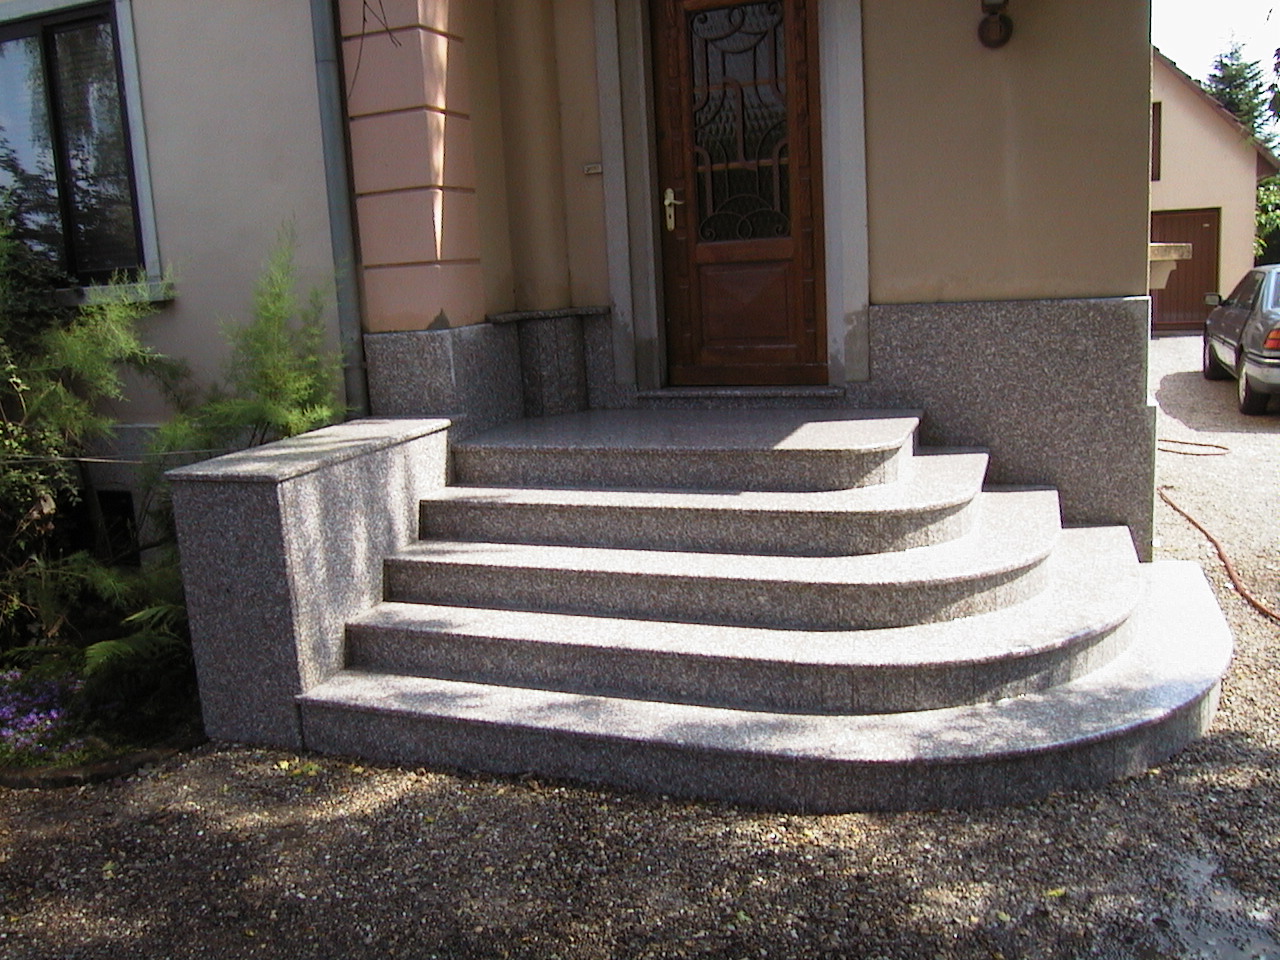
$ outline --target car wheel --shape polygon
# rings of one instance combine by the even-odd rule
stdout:
[[[1203,336],[1202,359],[1202,370],[1203,376],[1206,380],[1217,381],[1228,379],[1231,375],[1229,370],[1222,365],[1213,352],[1207,332]]]
[[[1243,359],[1238,362],[1236,370],[1238,406],[1240,413],[1248,415],[1259,415],[1265,413],[1270,399],[1270,395],[1257,390],[1249,384],[1244,370]]]

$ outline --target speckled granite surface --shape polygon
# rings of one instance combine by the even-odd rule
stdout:
[[[1230,655],[1230,637],[1197,566],[1163,561],[1145,572],[1149,596],[1138,613],[1137,639],[1123,654],[1096,672],[1049,690],[993,703],[908,713],[842,716],[765,713],[351,671],[345,672],[301,699],[307,742],[317,750],[360,754],[394,762],[439,764],[510,773],[529,771],[687,796],[715,797],[774,808],[818,812],[1010,803],[1132,774],[1164,759],[1205,728],[1216,704],[1217,683]]]
[[[381,599],[381,558],[415,536],[417,503],[445,481],[447,421],[358,421],[170,471],[186,598],[206,731],[211,737],[295,747],[303,745],[293,697],[328,677],[343,664],[343,623]]]

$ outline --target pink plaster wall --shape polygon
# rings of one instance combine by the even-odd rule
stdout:
[[[423,329],[443,321],[453,327],[484,320],[485,304],[472,125],[468,48],[450,0],[384,0],[371,8],[386,15],[386,24],[373,17],[362,0],[341,0],[340,9],[357,219],[359,226],[366,329],[374,332]]]

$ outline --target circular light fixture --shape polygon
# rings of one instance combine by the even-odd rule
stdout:
[[[984,46],[994,49],[1004,46],[1011,38],[1013,31],[1013,22],[1005,12],[1008,0],[980,0],[984,15],[978,26],[978,37]]]

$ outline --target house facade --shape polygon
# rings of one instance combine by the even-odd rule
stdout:
[[[1204,294],[1229,291],[1254,263],[1255,206],[1257,182],[1280,171],[1276,156],[1250,136],[1237,120],[1159,50],[1152,51],[1152,156],[1151,195],[1152,241],[1192,244],[1192,260],[1179,264],[1164,289],[1153,292],[1153,325],[1156,330],[1200,329],[1210,309],[1204,302]]]
[[[87,8],[9,0],[0,15],[39,40],[56,67],[62,16],[97,15],[114,27],[145,271],[172,280],[153,340],[174,355],[210,336],[231,288],[242,298],[280,221],[295,224],[302,278],[334,278],[333,339],[342,347],[353,423],[171,473],[206,726],[215,737],[498,770],[526,770],[801,809],[920,806],[1018,799],[1135,772],[1171,753],[1208,724],[1230,639],[1197,570],[1150,565],[1155,415],[1147,394],[1149,174],[1150,42],[1146,0],[1081,8],[1064,0],[1000,4],[929,0],[296,0],[281,3],[120,0]]]
[[[85,285],[107,281],[115,270],[138,274],[147,281],[156,310],[142,331],[150,347],[188,363],[200,389],[220,379],[227,349],[224,327],[250,318],[256,279],[283,231],[293,232],[298,283],[324,292],[326,320],[337,343],[339,303],[355,318],[351,257],[335,239],[326,160],[311,12],[306,3],[208,5],[197,2],[5,0],[0,5],[0,136],[4,138],[0,182],[22,213],[27,195],[28,230],[57,250],[68,273]],[[134,379],[127,400],[110,411],[120,424],[110,451],[126,461],[136,461],[154,427],[173,413],[154,384]],[[137,492],[138,478],[132,466],[92,465],[96,487],[123,497]]]
[[[494,386],[485,374],[511,384],[509,332],[485,319],[538,311],[578,311],[584,319],[586,377],[592,405],[627,405],[642,391],[729,384],[833,387],[853,406],[907,406],[926,410],[929,442],[988,445],[999,482],[1051,482],[1061,490],[1070,521],[1124,521],[1144,545],[1150,533],[1152,417],[1145,390],[1148,153],[1129,133],[1145,127],[1149,104],[1147,5],[1114,4],[1087,21],[1065,2],[1013,7],[1017,39],[995,50],[975,38],[982,11],[946,0],[910,4],[837,0],[801,4],[786,15],[803,24],[806,132],[803,272],[697,262],[692,241],[716,200],[695,196],[697,172],[666,137],[692,57],[664,57],[666,24],[642,2],[430,3],[340,2],[354,189],[360,239],[368,372],[374,413],[467,412],[477,424],[516,415],[521,403]],[[741,314],[735,295],[753,284],[799,311],[779,328],[720,334],[724,318]],[[468,356],[466,382],[448,376],[462,353]],[[1117,376],[1089,376],[1101,356]]]
[[[1150,538],[1151,419],[1143,378],[1146,325],[1147,152],[1129,134],[1148,112],[1146,4],[1120,3],[1084,24],[1064,2],[1011,8],[1018,39],[992,50],[975,38],[982,11],[946,0],[910,4],[829,0],[785,8],[802,29],[768,40],[801,60],[804,100],[789,105],[809,139],[779,166],[807,184],[794,226],[802,252],[750,252],[741,264],[696,264],[693,211],[719,200],[696,196],[698,172],[659,133],[677,119],[683,57],[654,57],[673,44],[640,0],[519,3],[376,0],[209,5],[151,0],[0,2],[8,67],[6,129],[25,145],[15,161],[62,185],[64,210],[94,201],[74,195],[67,139],[45,144],[21,71],[55,71],[56,38],[82,23],[108,39],[97,61],[117,71],[118,130],[110,161],[134,188],[121,228],[137,240],[110,268],[140,268],[154,281],[159,311],[146,333],[157,350],[190,361],[198,382],[216,379],[226,350],[222,325],[248,315],[256,273],[283,226],[295,231],[300,282],[330,291],[329,323],[346,359],[348,404],[355,413],[465,415],[469,430],[523,414],[521,383],[544,382],[532,342],[545,322],[527,332],[523,373],[516,344],[520,313],[568,312],[558,326],[573,330],[572,397],[531,398],[529,410],[631,405],[641,391],[730,385],[828,388],[851,406],[904,406],[928,410],[923,436],[931,443],[987,445],[995,481],[1056,484],[1071,522],[1126,522],[1144,551]],[[141,383],[119,413],[126,452],[134,432],[165,417],[162,398]],[[746,288],[761,290],[759,329],[730,331]],[[1124,376],[1088,377],[1099,355]],[[753,166],[762,184],[767,157],[718,161]],[[178,38],[245,36],[223,47]],[[1089,68],[1099,57],[1109,64],[1105,79]]]

